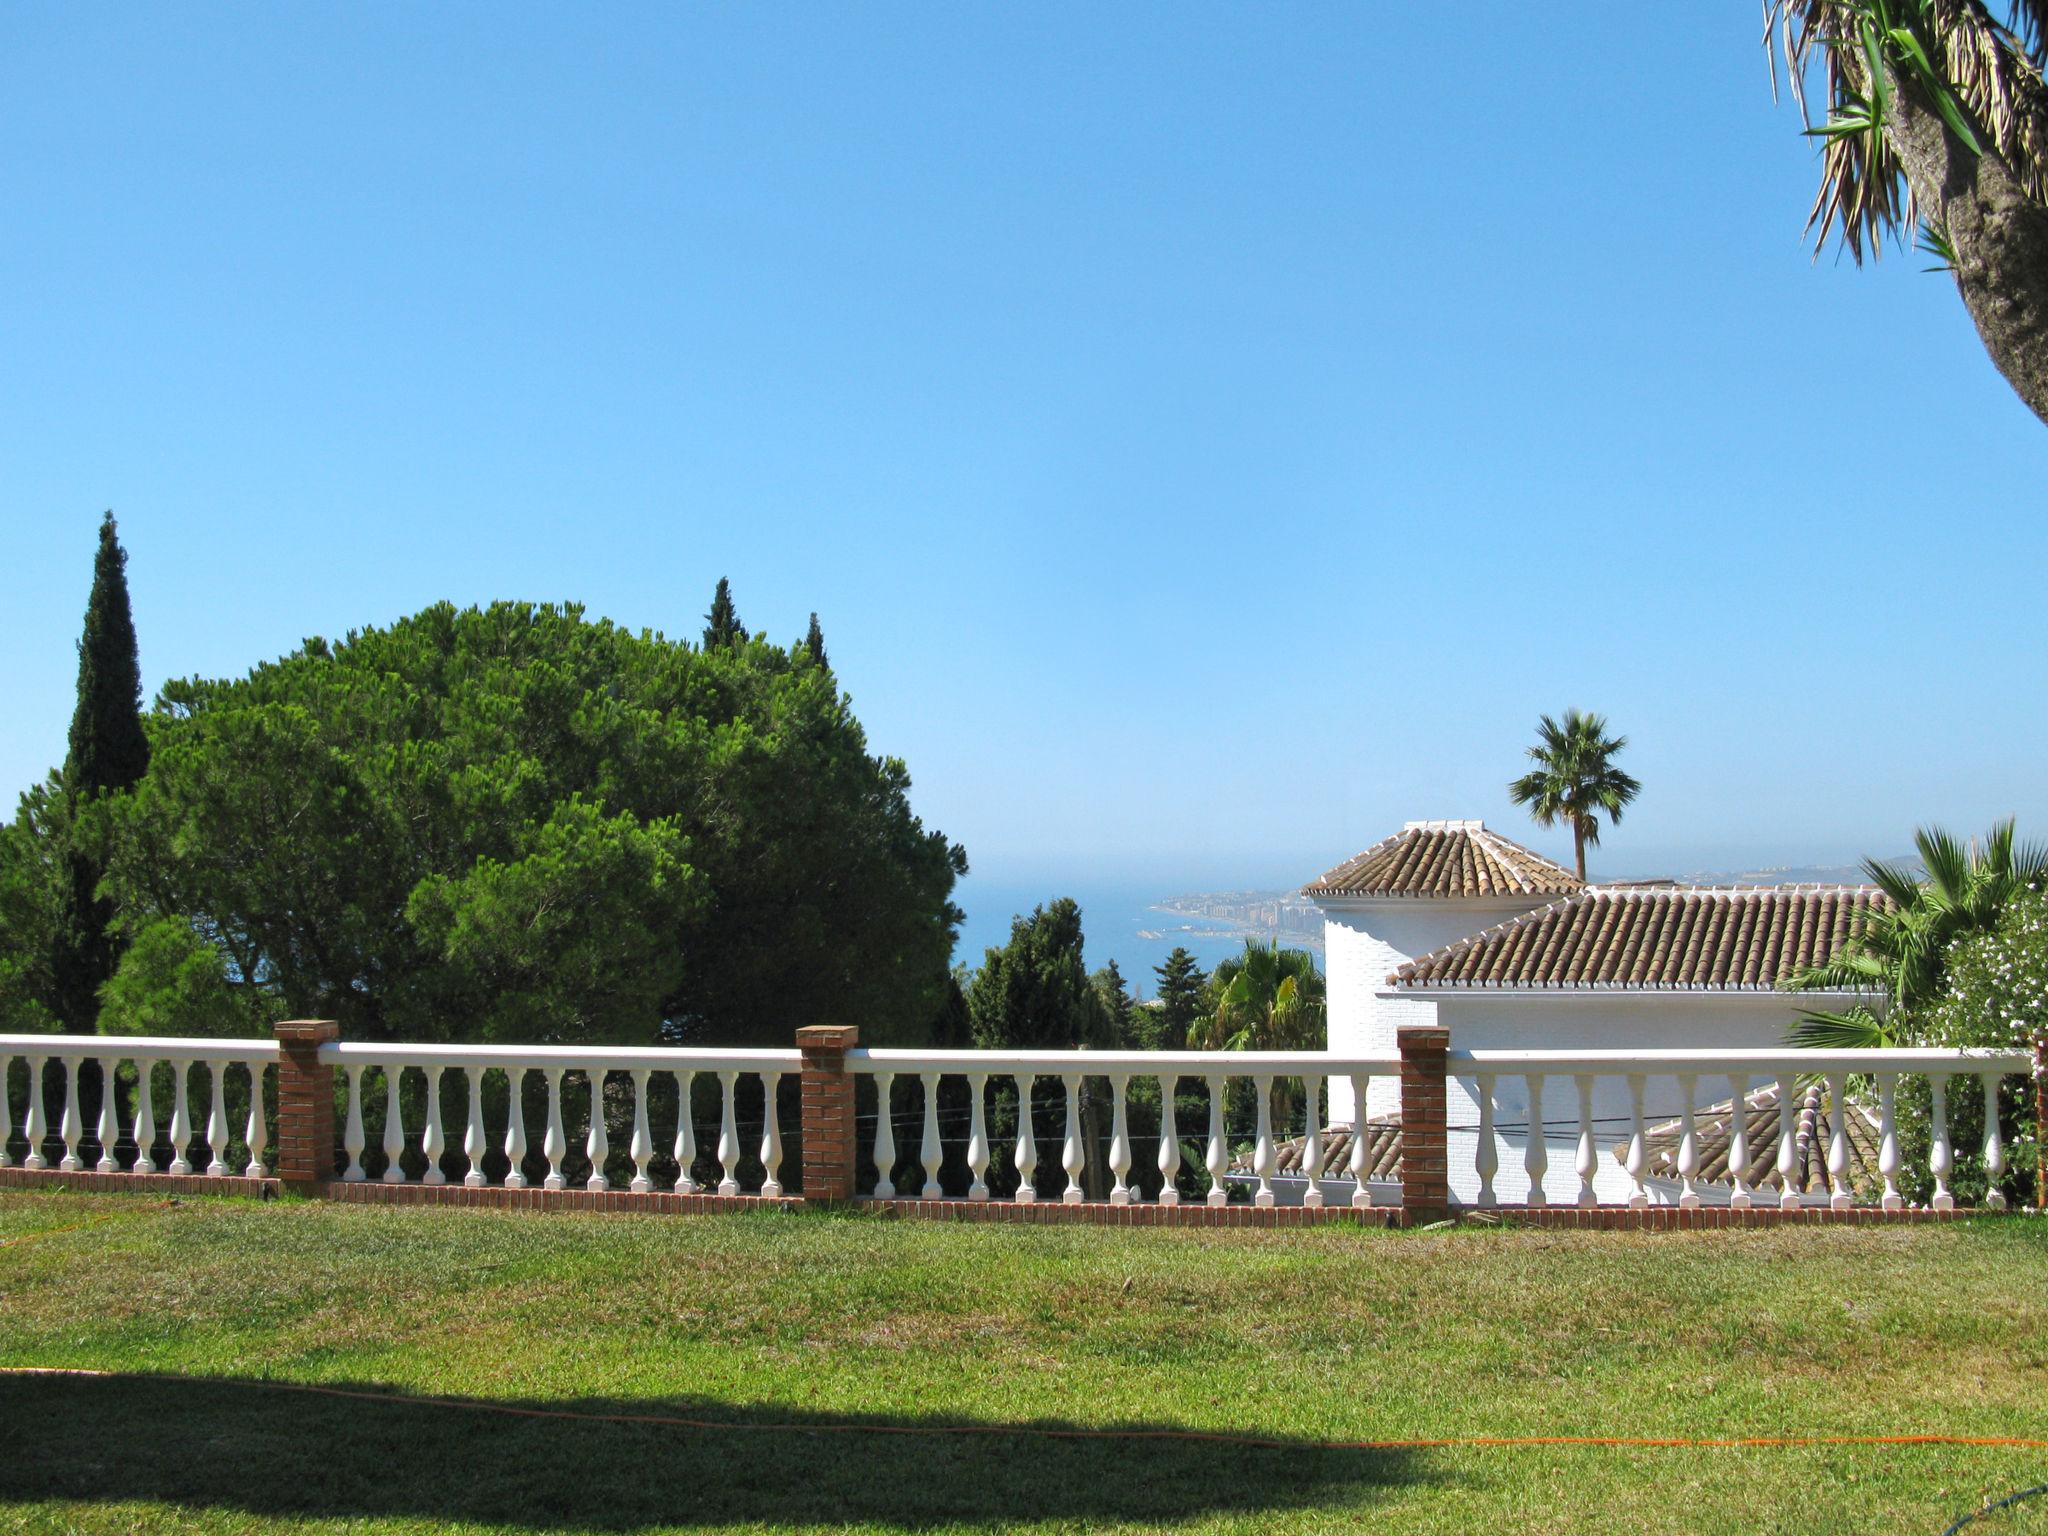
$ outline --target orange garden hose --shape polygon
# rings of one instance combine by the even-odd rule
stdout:
[[[1128,1440],[1201,1442],[1261,1449],[1308,1451],[1386,1451],[1419,1449],[1577,1447],[1669,1449],[1726,1449],[1909,1446],[2048,1449],[2048,1438],[1938,1434],[1693,1437],[1667,1436],[1472,1436],[1351,1440],[1289,1440],[1220,1431],[1143,1428],[1058,1428],[1040,1425],[902,1425],[858,1422],[818,1424],[716,1420],[652,1413],[600,1413],[272,1380],[246,1379],[229,1381],[209,1380],[207,1386],[235,1386],[397,1406],[436,1408],[545,1420],[680,1428],[707,1431],[763,1431],[788,1434],[831,1433],[912,1436],[1021,1436],[1059,1440]],[[0,1367],[0,1375],[127,1380],[180,1380],[82,1368]]]

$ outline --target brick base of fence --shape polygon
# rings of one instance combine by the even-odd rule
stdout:
[[[619,1190],[471,1187],[459,1184],[432,1185],[329,1180],[311,1188],[316,1197],[347,1204],[368,1205],[462,1207],[505,1210],[576,1211],[653,1214],[703,1214],[744,1211],[801,1209],[805,1202],[799,1197],[724,1196],[715,1193],[635,1192]]]
[[[264,1199],[277,1197],[281,1183],[276,1177],[252,1178],[234,1175],[106,1173],[11,1167],[0,1169],[0,1188],[53,1190],[60,1187],[77,1192],[118,1193],[161,1195],[228,1195]]]

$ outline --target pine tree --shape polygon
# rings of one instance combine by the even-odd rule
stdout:
[[[820,668],[829,670],[830,665],[817,615],[814,610],[810,615],[809,625],[804,644],[812,659]]]
[[[1135,1037],[1136,1006],[1116,961],[1112,959],[1091,978],[1106,1012],[1115,1047],[1121,1049],[1141,1048]]]
[[[1208,978],[1185,946],[1177,946],[1155,971],[1159,978],[1159,1001],[1163,1024],[1161,1048],[1171,1050],[1184,1049],[1189,1026],[1203,1011]]]
[[[714,649],[729,649],[745,643],[749,637],[748,632],[738,619],[732,598],[728,578],[721,577],[716,586],[713,603],[706,617],[706,627],[703,633],[703,648],[707,651]]]
[[[132,788],[148,769],[149,749],[140,714],[141,688],[136,638],[125,575],[125,558],[110,511],[103,517],[93,581],[79,649],[77,700],[70,728],[64,779],[76,829],[76,810],[98,797]],[[68,856],[68,887],[52,953],[52,970],[62,1024],[68,1032],[89,1033],[96,1029],[100,988],[111,978],[120,955],[111,929],[113,905],[96,894],[103,872],[100,861],[77,835]]]

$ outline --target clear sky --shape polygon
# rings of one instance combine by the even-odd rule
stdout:
[[[1610,714],[1646,791],[1595,867],[1617,874],[1841,860],[1904,849],[1916,821],[2048,831],[2040,620],[2048,439],[1987,363],[1950,284],[1914,252],[1861,272],[1801,243],[1814,159],[1790,101],[1774,105],[1753,5],[1671,5],[1595,18],[1524,5],[102,7],[10,4],[0,19],[0,678],[0,791],[21,789],[61,755],[97,515],[113,507],[129,550],[145,677],[237,673],[298,643],[448,599],[575,599],[624,623],[694,636],[717,576],[730,575],[746,622],[788,640],[814,610],[876,748],[908,759],[920,812],[967,845],[981,881],[1276,885],[1306,878],[1412,816],[1482,816],[1559,853],[1504,797],[1537,712],[1574,704]]]

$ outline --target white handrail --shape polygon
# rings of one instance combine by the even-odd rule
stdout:
[[[485,1045],[331,1042],[319,1046],[319,1060],[339,1066],[354,1063],[426,1068],[447,1067],[562,1069],[600,1068],[606,1071],[692,1071],[783,1072],[801,1069],[802,1053],[796,1049],[534,1045]]]
[[[0,1034],[0,1054],[18,1057],[40,1057],[50,1059],[77,1057],[157,1061],[176,1060],[239,1063],[255,1058],[276,1061],[279,1048],[275,1038],[227,1039],[212,1037],[179,1038],[106,1035]]]
[[[1770,1047],[1760,1048],[1537,1050],[1507,1049],[1453,1050],[1447,1053],[1447,1065],[1453,1075],[1510,1072],[1533,1068],[1560,1075],[1583,1072],[1597,1075],[1719,1073],[1745,1067],[1758,1074],[1817,1074],[1934,1073],[1997,1072],[2010,1074],[2031,1072],[2030,1054],[1979,1048],[1813,1049]]]
[[[1058,1075],[1077,1072],[1085,1076],[1157,1076],[1169,1073],[1185,1077],[1270,1075],[1275,1076],[1400,1075],[1400,1056],[1354,1056],[1323,1052],[1022,1050],[920,1050],[885,1048],[855,1048],[845,1053],[846,1071],[860,1073],[911,1073],[915,1072]]]

